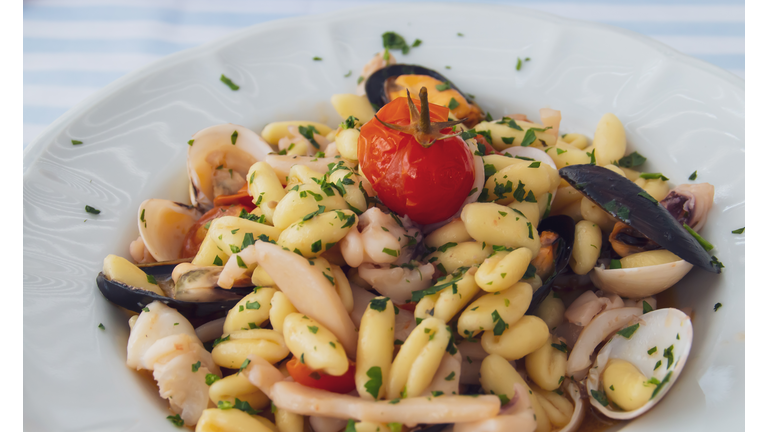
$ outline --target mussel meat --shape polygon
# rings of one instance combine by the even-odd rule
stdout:
[[[533,313],[538,305],[547,297],[557,276],[567,268],[571,257],[575,234],[575,222],[571,217],[563,215],[549,217],[540,221],[538,229],[542,245],[538,255],[532,262],[537,269],[537,273],[542,279],[543,285],[534,292],[527,314]]]
[[[661,205],[633,182],[608,169],[593,165],[573,165],[560,168],[560,176],[591,200],[620,221],[636,230],[663,248],[668,250],[687,262],[714,273],[720,273],[721,269],[717,262],[691,234]]]
[[[398,97],[405,97],[407,91],[416,96],[422,87],[426,87],[429,94],[429,103],[450,107],[456,118],[465,119],[464,124],[468,127],[472,127],[483,119],[484,113],[474,101],[462,92],[449,80],[436,71],[417,65],[393,64],[377,70],[368,78],[365,84],[366,95],[371,103],[376,107],[381,107]]]

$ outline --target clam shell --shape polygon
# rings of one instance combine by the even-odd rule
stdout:
[[[669,308],[646,313],[640,317],[639,327],[629,339],[617,334],[603,346],[598,354],[587,378],[586,385],[592,406],[608,417],[621,420],[629,420],[647,412],[665,396],[679,376],[687,360],[693,340],[693,331],[690,318],[680,310]],[[655,378],[662,383],[659,391],[642,407],[632,411],[616,411],[611,404],[604,406],[591,396],[591,391],[603,391],[600,385],[602,373],[609,359],[622,359],[631,363],[648,378]],[[672,363],[664,356],[664,350],[672,346]],[[647,351],[656,346],[657,351],[649,355]],[[654,370],[657,361],[663,362],[661,366]]]
[[[594,285],[604,291],[614,293],[626,298],[637,299],[657,294],[669,288],[679,281],[692,269],[693,265],[683,260],[674,262],[644,267],[621,269],[605,269],[603,265],[596,267],[589,274]]]
[[[188,150],[187,168],[191,186],[191,200],[193,205],[198,205],[204,209],[212,208],[214,196],[212,179],[215,169],[220,165],[232,170],[245,178],[251,165],[259,161],[265,160],[267,154],[275,150],[257,134],[244,126],[229,123],[212,126],[195,133],[192,137],[192,144]],[[234,131],[238,132],[234,143],[232,143]]]
[[[146,248],[158,263],[177,260],[181,258],[181,251],[184,239],[191,228],[201,216],[200,212],[196,209],[187,205],[163,199],[147,199],[138,208],[138,224],[139,232]]]

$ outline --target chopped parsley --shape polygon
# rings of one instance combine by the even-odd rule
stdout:
[[[190,146],[192,146],[195,140],[193,139],[190,140],[186,143]]]
[[[451,86],[450,84],[446,82],[447,83],[442,83],[435,86],[436,89],[441,92],[447,90],[451,88]]]
[[[517,71],[521,70],[522,64],[523,64],[523,60],[522,59],[518,57],[517,59],[516,68]]]
[[[650,355],[651,355],[655,353],[656,351],[657,353],[657,347],[655,346],[653,347],[646,352]]]
[[[223,262],[221,258],[220,258],[217,254],[213,262],[213,265],[220,266],[224,265],[223,264]]]
[[[184,425],[184,420],[179,416],[181,415],[177,414],[173,416],[167,416],[166,418],[177,427],[183,427]]]
[[[366,373],[369,379],[364,386],[367,392],[372,395],[374,399],[378,399],[379,391],[382,385],[382,372],[380,366],[374,366],[369,369]]]
[[[234,145],[235,145],[238,137],[238,132],[236,129],[232,134],[230,138],[231,140],[231,144]],[[231,169],[230,172],[231,176],[232,175],[231,173]]]
[[[558,344],[551,344],[552,347],[559,350],[560,351],[567,354],[568,352],[568,347],[565,343],[565,342],[562,341]]]
[[[454,242],[449,242],[437,248],[437,251],[441,252],[445,252],[450,248],[457,246],[458,244]]]
[[[98,215],[101,211],[89,205],[86,205],[85,207],[85,211],[89,213]]]
[[[147,281],[152,284],[157,285],[159,285],[158,284],[155,277],[152,275],[147,274]]]
[[[309,141],[311,145],[317,149],[321,147],[314,138],[314,133],[321,135],[319,131],[312,125],[307,126],[299,126],[298,130],[301,135]]]
[[[398,257],[399,255],[399,251],[387,248],[383,248],[382,251],[384,253],[394,257]]]
[[[220,81],[224,83],[226,85],[233,91],[237,91],[240,87],[234,83],[233,84],[232,80],[227,77],[223,74],[222,74],[220,78]]]
[[[384,297],[382,298],[373,298],[370,302],[370,308],[377,311],[382,312],[386,309],[389,299],[388,297]]]
[[[655,204],[659,203],[658,202],[658,201],[645,191],[642,191],[638,193],[638,195],[650,201]]]
[[[216,338],[213,343],[212,346],[214,348],[219,344],[227,341],[231,338],[230,337],[228,334],[226,337],[220,338]]]
[[[609,269],[621,269],[622,267],[621,261],[617,259],[611,259]]]
[[[627,327],[617,332],[618,335],[622,336],[627,339],[630,339],[638,328],[639,328],[639,323]]]
[[[535,131],[533,128],[529,128],[525,133],[524,137],[520,145],[523,147],[531,146],[530,145],[535,142],[536,138]]]
[[[645,163],[647,159],[635,151],[629,155],[621,158],[617,163],[618,166],[626,168],[632,168],[641,165]]]
[[[741,234],[745,232],[745,228],[743,227],[739,229],[737,229],[732,231],[733,234]]]
[[[195,363],[193,363],[191,368],[192,372],[197,372],[199,369],[201,365],[201,362],[199,361]]]
[[[454,110],[460,106],[459,102],[454,98],[451,98],[448,107],[450,110]]]
[[[322,61],[322,58],[317,56],[316,56],[311,59],[314,61]]]
[[[654,390],[651,396],[651,399],[654,399],[659,392],[660,392],[664,385],[668,383],[670,378],[671,378],[672,373],[671,371],[667,373],[663,379],[657,386]]]
[[[608,400],[604,392],[601,391],[591,390],[591,394],[594,399],[604,407],[608,405]]]
[[[82,141],[72,139],[71,141],[72,145],[79,145],[83,143]]]
[[[684,224],[684,228],[688,231],[688,233],[692,235],[706,251],[711,251],[714,247],[712,244],[707,241],[696,232],[689,226],[686,224]]]
[[[692,180],[696,180],[697,176],[697,171],[694,171],[689,177],[688,179],[694,181]]]
[[[644,300],[642,305],[644,314],[649,312],[653,311],[653,309],[650,304],[646,301]]]
[[[501,336],[508,326],[505,322],[501,317],[497,310],[492,313],[492,317],[494,324],[493,334],[496,336]]]
[[[212,384],[221,379],[220,377],[214,374],[208,373],[207,375],[206,373],[205,381],[208,386],[212,385]]]
[[[105,327],[101,322],[98,326],[99,329],[104,330],[105,330]]]
[[[673,351],[674,349],[674,345],[670,345],[669,347],[665,349],[663,353],[663,357],[667,359],[667,368],[668,370],[671,366],[674,360],[674,355]]]
[[[150,312],[150,309],[149,308],[145,306],[145,307],[142,308],[142,311],[146,312]]]
[[[714,311],[717,312],[723,305],[719,302],[717,303],[716,303],[714,307]]]
[[[455,379],[455,372],[452,371],[449,375],[445,377],[446,382],[447,381],[451,381]]]
[[[382,39],[383,47],[387,50],[401,50],[404,55],[408,54],[411,48],[402,36],[394,32],[389,31],[382,34]],[[414,43],[413,48],[421,44],[421,41],[417,39]]]

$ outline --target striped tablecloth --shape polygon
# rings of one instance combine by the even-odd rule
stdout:
[[[320,13],[380,2],[344,0],[29,0],[24,2],[24,147],[48,125],[88,95],[127,73],[169,54],[213,40],[241,28],[280,18]],[[743,78],[745,66],[745,6],[743,0],[530,0],[499,1],[487,0],[467,3],[502,3],[518,5],[570,18],[606,23],[648,35],[684,53],[710,62]]]

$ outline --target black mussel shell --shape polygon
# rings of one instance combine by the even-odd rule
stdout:
[[[591,200],[613,216],[641,233],[661,246],[688,262],[714,273],[720,273],[720,268],[704,248],[666,209],[653,199],[646,198],[644,190],[628,179],[603,167],[591,165],[574,165],[564,167],[559,170],[560,176]]]
[[[551,290],[556,277],[565,271],[568,267],[572,252],[575,234],[575,222],[571,217],[564,215],[550,216],[540,222],[537,229],[540,234],[546,231],[557,233],[559,237],[553,244],[555,248],[555,263],[554,270],[540,288],[534,292],[527,313],[532,313],[536,308],[547,296]]]
[[[386,92],[386,83],[389,78],[395,78],[402,75],[424,75],[432,77],[450,85],[455,90],[470,104],[475,105],[473,101],[449,80],[436,71],[417,65],[395,64],[383,68],[373,73],[366,82],[365,88],[366,94],[371,104],[376,107],[380,108],[390,102],[389,98]]]

